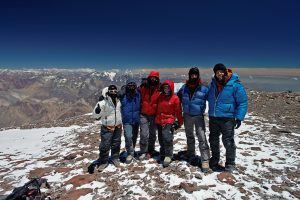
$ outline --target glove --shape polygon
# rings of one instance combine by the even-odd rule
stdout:
[[[101,109],[98,103],[97,106],[95,110],[95,113],[98,114],[101,112]]]
[[[241,120],[237,119],[236,119],[235,123],[236,121],[235,128],[236,129],[238,129],[241,125]]]
[[[172,129],[174,130],[178,130],[176,129],[180,128],[178,121],[174,121],[172,125]]]
[[[94,168],[95,170],[96,165],[92,163],[92,165],[91,163],[88,167],[88,170],[89,174],[93,174],[94,172]]]

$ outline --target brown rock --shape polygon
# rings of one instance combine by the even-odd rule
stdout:
[[[139,166],[135,166],[131,168],[130,171],[135,172],[141,172],[145,171],[145,167],[144,166],[140,167]]]
[[[73,200],[77,199],[82,196],[84,196],[88,194],[93,192],[94,191],[90,188],[83,188],[74,190],[68,192],[59,199],[64,200]]]
[[[65,173],[70,171],[74,169],[67,167],[59,167],[61,168],[56,168],[55,171],[59,173]]]
[[[0,173],[6,172],[10,170],[7,168],[2,168],[4,169],[0,169]]]
[[[50,174],[50,173],[53,169],[54,168],[49,168],[49,167],[47,168],[37,168],[33,170],[30,171],[28,177],[31,178],[38,177],[42,177]]]
[[[45,157],[38,160],[42,161],[46,161],[59,159],[58,158],[58,156],[48,156],[50,157]]]
[[[196,177],[194,178],[201,179],[199,180],[203,179],[202,175],[198,173],[197,172],[194,176]]]
[[[137,200],[147,200],[147,198],[143,197],[139,197],[139,199]]]
[[[246,193],[246,190],[242,187],[240,187],[238,188],[241,193]]]
[[[74,153],[70,154],[64,157],[65,160],[72,160],[76,158],[77,154],[78,153]]]
[[[251,147],[250,149],[254,151],[261,151],[261,148],[259,147]]]
[[[239,145],[240,144],[253,145],[254,143],[247,142],[239,141]]]
[[[31,160],[20,160],[18,161],[12,162],[15,164],[13,165],[17,165]]]
[[[93,175],[78,175],[73,177],[65,183],[65,185],[72,184],[75,186],[73,187],[77,187],[91,182],[95,180],[95,176]]]
[[[197,187],[199,187],[199,189],[208,190],[209,188],[209,186],[205,185],[201,185]]]
[[[217,177],[219,181],[224,182],[230,185],[234,185],[237,181],[235,177],[230,173],[226,172],[223,172],[219,174],[218,173]]]
[[[252,156],[252,155],[246,152],[241,152],[241,155],[248,157],[246,156]]]
[[[132,176],[129,178],[136,180],[140,179],[140,176],[136,174]]]
[[[201,189],[202,188],[198,187],[196,183],[191,183],[181,182],[180,184],[180,188],[184,189],[187,193],[194,193],[192,192],[197,191]]]
[[[275,192],[281,193],[283,191],[281,187],[274,185],[273,186],[272,184],[271,189]]]
[[[266,162],[270,162],[274,161],[270,158],[266,159],[254,160],[254,162],[261,162],[262,163]]]

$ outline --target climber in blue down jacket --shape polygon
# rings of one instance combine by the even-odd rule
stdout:
[[[223,64],[219,63],[214,66],[214,76],[209,86],[208,98],[209,108],[208,115],[209,113],[209,128],[210,132],[209,136],[209,140],[212,156],[209,162],[210,168],[214,171],[224,171],[232,172],[236,170],[235,165],[236,150],[236,146],[234,140],[234,128],[239,128],[247,112],[248,106],[248,98],[245,90],[239,79],[237,74],[233,73],[231,69],[227,69]],[[219,137],[222,133],[222,141],[224,146],[226,150],[226,157],[225,168],[219,164],[220,156],[219,141]]]
[[[134,154],[134,149],[136,144],[139,128],[140,116],[141,100],[141,96],[139,91],[137,88],[136,82],[132,79],[128,79],[125,86],[124,85],[119,93],[119,97],[121,102],[121,110],[123,126],[124,126],[125,145],[127,153],[126,162],[128,165],[133,160]]]

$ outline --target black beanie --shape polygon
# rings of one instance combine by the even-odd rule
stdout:
[[[227,69],[224,64],[220,63],[219,63],[215,65],[213,69],[213,70],[215,74],[218,70],[222,70],[223,71],[225,76],[227,76]]]
[[[108,90],[117,90],[117,89],[116,85],[109,85]]]
[[[190,68],[189,73],[189,78],[190,78],[192,74],[196,74],[198,77],[199,79],[200,75],[199,70],[197,67],[192,67],[194,68]]]

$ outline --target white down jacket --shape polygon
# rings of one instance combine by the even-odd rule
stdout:
[[[95,107],[93,111],[93,117],[97,119],[100,118],[101,124],[105,126],[117,126],[122,124],[121,110],[120,109],[121,104],[118,98],[117,99],[117,103],[116,108],[112,101],[111,97],[107,95],[108,89],[108,87],[107,87],[102,90],[102,94],[104,98],[104,100],[98,102]],[[95,110],[99,104],[101,110],[102,111],[98,114],[95,113]]]

